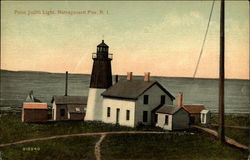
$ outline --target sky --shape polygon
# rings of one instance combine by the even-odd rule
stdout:
[[[55,2],[51,1],[30,1],[26,2],[18,1],[1,1],[1,69],[14,70],[26,70],[56,72],[62,73],[68,71],[71,73],[81,73],[90,74],[92,69],[92,53],[96,51],[96,46],[104,39],[106,44],[109,45],[109,51],[113,54],[112,67],[113,74],[125,74],[132,71],[134,75],[142,75],[146,72],[150,72],[154,76],[188,77],[192,77],[197,63],[206,29],[212,4],[212,1],[122,1],[76,1],[72,2],[64,1]],[[249,6],[248,1],[228,1],[225,6],[226,10],[225,17],[225,74],[226,78],[249,79]],[[207,78],[218,78],[219,72],[219,12],[220,2],[216,1],[205,45],[196,77]],[[73,12],[78,14],[59,14],[59,11]],[[49,10],[53,14],[47,14]]]

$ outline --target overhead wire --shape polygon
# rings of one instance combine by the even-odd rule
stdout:
[[[193,76],[194,79],[197,73],[201,58],[203,51],[207,36],[210,24],[213,11],[215,2],[215,0],[213,0],[212,6],[210,12],[209,19],[207,25],[205,34],[202,45],[199,56],[195,69]]]

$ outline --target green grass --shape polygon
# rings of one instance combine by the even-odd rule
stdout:
[[[134,135],[135,134],[119,135],[108,135],[104,140],[101,146],[102,152],[102,159],[105,160],[126,160],[177,160],[188,160],[192,159],[199,160],[242,160],[247,159],[248,153],[247,151],[243,151],[226,145],[222,145],[212,137],[203,134],[198,132],[193,134],[187,133],[184,134],[168,133],[161,135],[154,134],[150,135],[146,134]],[[79,137],[36,142],[29,143],[1,148],[0,149],[3,160],[27,160],[25,159],[34,160],[59,160],[63,159],[68,160],[95,160],[94,149],[95,143],[99,140],[99,136],[95,136],[91,137]],[[28,147],[33,148],[39,148],[39,151],[27,151]]]
[[[99,137],[93,137],[82,137],[65,139],[61,139],[46,141],[36,142],[13,146],[2,148],[1,149],[1,155],[3,160],[93,160],[95,159],[94,150],[95,143],[98,141]],[[28,148],[33,148],[33,151],[28,151],[27,152]],[[34,149],[38,149],[35,152]]]
[[[189,135],[168,134],[162,135],[115,135],[106,137],[106,138],[102,145],[102,160],[120,160],[124,159],[129,160],[177,160],[175,159],[188,160],[192,159],[199,160],[234,160],[247,159],[248,153],[247,151],[242,151],[238,149],[231,147],[227,145],[222,145],[216,140],[212,137],[200,133],[196,133],[193,135],[189,134]]]
[[[4,143],[13,142],[20,140],[35,138],[42,137],[46,137],[50,136],[67,134],[82,133],[96,132],[113,131],[117,131],[134,130],[133,128],[115,125],[102,123],[100,122],[94,122],[72,121],[67,121],[57,122],[43,123],[37,124],[39,123],[22,123],[21,120],[21,116],[18,114],[7,114],[3,115],[4,114],[0,115],[0,143]]]
[[[240,143],[241,143],[248,146],[250,142],[250,134],[249,129],[243,129],[229,128],[225,128],[225,135],[233,139],[234,139]],[[232,126],[250,126],[250,115],[244,114],[240,115],[234,114],[230,114],[232,115],[226,115],[225,118],[225,125]],[[212,124],[218,124],[218,115],[214,114],[213,114],[211,118],[212,122]],[[202,125],[209,128],[210,128],[214,130],[218,130],[218,127],[213,126],[209,125]]]
[[[237,141],[238,142],[247,146],[250,144],[250,134],[249,129],[241,129],[229,128],[225,128],[225,135]],[[218,127],[210,126],[207,127],[210,128],[214,130],[218,130]]]
[[[238,160],[245,159],[248,155],[247,151],[243,151],[226,145],[220,145],[218,141],[214,138],[198,132],[196,132],[192,135],[188,132],[168,132],[163,135],[110,135],[106,137],[102,145],[102,158],[105,160],[126,159],[137,160],[147,160],[182,159],[213,160],[220,159],[231,160],[229,159]],[[36,123],[27,124],[21,122],[21,118],[19,114],[2,114],[0,117],[0,143],[6,143],[26,139],[66,134],[95,132],[114,131],[139,130],[153,130],[162,131],[162,129],[148,126],[140,126],[136,128],[125,127],[97,122],[69,121],[34,124]],[[94,146],[100,137],[96,136],[94,137],[84,137],[61,139],[30,143],[8,147],[0,148],[1,153],[4,160],[18,159],[23,160],[27,159],[48,160],[72,159],[76,160],[81,159],[95,159],[94,154]],[[236,140],[245,141],[249,133],[242,133],[241,130],[227,129],[226,134],[234,135]],[[238,121],[240,119],[234,118],[237,120],[232,119],[231,122],[238,124],[246,123],[246,119],[243,118]],[[23,151],[23,148],[27,148],[29,147],[39,147],[40,151]],[[245,122],[241,122],[241,120],[245,120]]]
[[[238,126],[250,126],[250,115],[248,114],[226,114],[224,120],[225,118],[225,125]],[[212,114],[211,119],[211,123],[214,124],[218,124],[218,114]]]

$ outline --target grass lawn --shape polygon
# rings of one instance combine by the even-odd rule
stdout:
[[[237,141],[238,142],[247,146],[250,144],[250,137],[249,133],[250,135],[249,128],[248,130],[244,129],[227,128],[226,128],[225,129],[225,135]],[[210,126],[208,127],[214,130],[218,130],[218,127]]]
[[[238,126],[250,126],[250,115],[248,114],[226,114],[224,120],[225,118],[225,125]],[[212,114],[211,117],[211,123],[216,124],[218,124],[218,114]]]
[[[249,129],[241,129],[229,128],[225,128],[225,135],[236,140],[237,141],[248,146],[250,142],[250,134]],[[239,115],[234,114],[232,115],[226,115],[225,118],[225,125],[234,126],[250,126],[250,116],[248,115],[243,115],[245,114]],[[218,124],[218,115],[213,114],[211,119],[213,124]],[[206,127],[216,130],[218,130],[218,127],[213,126],[209,125],[203,125]]]
[[[181,159],[214,160],[218,159],[233,160],[242,160],[247,158],[248,152],[244,151],[225,145],[220,145],[218,141],[211,137],[199,132],[194,132],[194,134],[179,132],[172,132],[161,135],[108,135],[103,142],[102,147],[102,158],[105,160],[128,159],[135,160],[148,160]],[[6,143],[26,139],[66,134],[81,133],[93,132],[114,131],[139,130],[155,130],[162,131],[162,129],[142,126],[135,128],[126,127],[96,122],[70,121],[35,124],[36,123],[30,124],[22,123],[21,120],[20,114],[0,114],[0,143]],[[86,159],[95,159],[94,152],[95,143],[99,140],[99,136],[93,137],[79,137],[75,138],[61,139],[30,143],[8,147],[0,148],[2,159],[7,160],[17,159],[24,160],[29,159],[56,160],[67,159],[71,160]],[[230,137],[243,142],[248,138],[249,130],[247,134],[239,130],[231,129],[227,129],[226,134],[234,135]],[[247,124],[247,120],[243,118],[230,119],[231,123],[238,124],[238,123]],[[26,151],[29,148],[39,148],[39,151]]]
[[[82,133],[93,132],[114,131],[136,130],[135,129],[128,127],[119,126],[110,124],[106,124],[98,122],[92,122],[74,121],[52,122],[38,124],[36,123],[29,123],[29,124],[21,122],[21,115],[19,114],[0,114],[0,143],[4,143],[13,142],[20,140],[35,138],[67,134]]]
[[[225,145],[220,145],[220,143],[212,137],[205,135],[201,133],[196,133],[193,135],[173,135],[169,134],[161,135],[119,135],[107,136],[105,140],[102,145],[102,160],[120,160],[124,159],[129,160],[174,160],[178,159],[185,160],[192,160],[190,159],[199,160],[236,160],[247,159],[248,155],[248,151],[242,151],[238,149]]]
[[[3,148],[0,148],[1,154],[3,160],[95,160],[94,149],[95,143],[99,140],[99,136],[95,137],[94,136],[92,137],[81,137],[65,139],[61,139],[55,140],[45,141],[29,143],[21,145],[12,146]],[[33,151],[30,150],[33,149]]]

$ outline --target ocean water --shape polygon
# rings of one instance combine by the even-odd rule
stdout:
[[[1,70],[0,75],[0,110],[8,110],[15,111],[20,110],[22,103],[26,98],[29,92],[33,89],[34,96],[44,102],[48,102],[49,106],[53,95],[64,95],[65,91],[65,74],[41,72],[34,72],[20,71],[16,72],[12,71]],[[176,99],[179,92],[183,92],[184,96],[184,104],[203,104],[213,112],[218,112],[218,79],[199,79],[183,78],[161,77],[151,77],[151,80],[156,80],[162,84]],[[249,80],[225,80],[225,113],[250,113],[250,106],[249,93],[250,85]],[[68,95],[78,95],[87,96],[88,94],[90,75],[78,74],[69,74],[68,83]],[[134,79],[139,79],[143,80],[143,77],[135,76]],[[125,79],[125,76],[119,76],[119,79]]]

